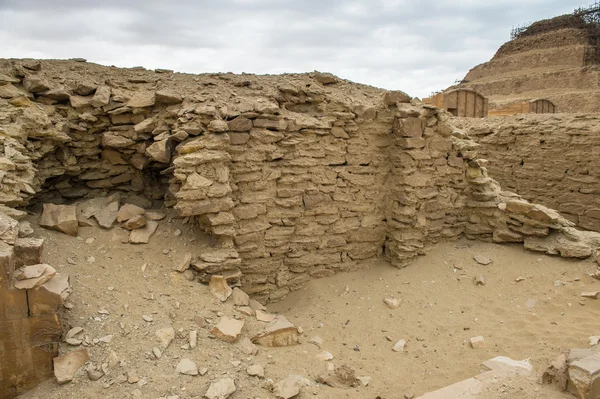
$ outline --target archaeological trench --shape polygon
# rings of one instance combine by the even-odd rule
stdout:
[[[139,198],[151,199],[203,228],[215,240],[211,250],[187,262],[200,284],[220,275],[262,303],[281,299],[311,279],[368,267],[374,259],[383,258],[396,267],[405,267],[437,243],[463,237],[497,243],[523,243],[526,249],[571,258],[595,257],[600,244],[600,208],[599,170],[600,124],[596,117],[564,116],[513,119],[493,127],[486,119],[462,121],[397,91],[386,91],[345,81],[324,73],[265,76],[223,74],[187,75],[166,70],[122,69],[77,61],[0,60],[0,203],[0,262],[0,398],[11,398],[53,375],[53,365],[63,333],[60,322],[61,305],[71,289],[68,279],[43,262],[43,240],[31,236],[32,228],[23,220],[28,210],[41,213],[40,225],[72,235],[95,220],[107,229],[122,222],[133,243],[146,242],[160,224]]]

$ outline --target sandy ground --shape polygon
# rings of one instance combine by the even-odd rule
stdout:
[[[69,273],[74,291],[68,301],[75,306],[63,313],[65,329],[80,325],[91,340],[113,334],[112,342],[89,345],[92,362],[99,366],[113,349],[122,361],[120,367],[98,381],[90,381],[82,369],[71,384],[60,386],[50,379],[22,398],[126,398],[135,396],[154,399],[174,395],[182,398],[202,398],[211,381],[228,376],[235,379],[237,390],[230,398],[272,398],[272,394],[264,388],[267,379],[278,381],[290,374],[299,374],[312,380],[326,369],[326,363],[315,358],[317,353],[325,349],[334,355],[333,364],[352,366],[358,376],[372,376],[369,386],[344,389],[315,384],[304,389],[298,398],[403,398],[405,393],[422,394],[479,374],[481,362],[502,354],[519,360],[529,358],[539,374],[564,348],[587,347],[589,335],[600,335],[600,301],[580,298],[581,291],[600,290],[600,283],[587,275],[597,267],[590,261],[571,261],[527,252],[519,246],[501,246],[464,240],[440,245],[406,269],[398,270],[381,261],[371,269],[313,281],[281,302],[269,306],[269,311],[283,314],[304,331],[301,345],[287,348],[260,348],[256,356],[247,356],[237,346],[213,339],[207,328],[197,327],[196,316],[217,322],[219,314],[236,314],[231,305],[222,304],[210,295],[206,286],[187,279],[170,269],[187,252],[198,253],[209,245],[209,240],[194,226],[166,218],[149,244],[136,246],[122,243],[125,233],[119,229],[82,228],[78,238],[36,228],[36,236],[46,237],[45,260],[63,273]],[[572,397],[541,386],[534,381],[518,381],[510,384],[500,384],[488,398],[565,398]],[[158,361],[150,352],[157,344],[156,329],[173,326],[177,332],[175,340]],[[208,368],[206,375],[191,377],[176,374],[175,367],[182,357],[190,358],[201,368]],[[247,376],[246,368],[254,363],[265,366],[265,379]],[[181,348],[187,344],[189,331],[198,329],[198,347],[192,350]],[[467,339],[482,335],[487,345],[485,349],[471,349]],[[142,381],[135,384],[118,381],[120,376],[134,370]],[[401,307],[392,311],[381,300],[392,296],[402,299]],[[485,255],[494,261],[491,265],[481,266],[472,259],[475,254]],[[405,353],[392,352],[392,347],[400,338],[407,341]],[[481,273],[485,279],[485,286],[476,286],[471,279]],[[309,342],[315,335],[324,340],[321,350]],[[145,322],[141,315],[151,315],[153,322]],[[62,353],[75,349],[63,344]]]

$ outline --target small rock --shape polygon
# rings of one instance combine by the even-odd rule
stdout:
[[[224,276],[212,275],[209,284],[209,288],[210,292],[222,302],[224,302],[232,295],[233,291],[229,286]]]
[[[127,381],[129,384],[133,384],[139,382],[140,380],[140,378],[138,376],[136,371],[134,370],[132,370],[127,373]]]
[[[333,360],[334,356],[329,352],[327,351],[323,351],[318,353],[317,353],[316,357],[318,360],[325,361]]]
[[[175,337],[175,331],[173,327],[166,327],[168,328],[163,328],[156,331],[155,335],[158,337],[161,342],[161,346],[163,350],[163,351],[167,349],[174,339]]]
[[[298,395],[302,387],[311,385],[310,381],[305,378],[298,375],[290,375],[284,379],[273,386],[273,393],[277,399],[289,399],[294,397]]]
[[[367,386],[368,386],[372,379],[372,377],[368,376],[359,376],[357,378],[362,385],[366,387]]]
[[[264,376],[264,367],[260,365],[252,365],[247,368],[247,374],[251,376],[258,376],[259,378],[263,378]]]
[[[310,339],[309,343],[313,344],[320,348],[323,345],[324,341],[320,336],[315,336]]]
[[[88,377],[91,381],[96,381],[103,377],[104,376],[104,372],[100,370],[99,370],[94,367],[86,370]]]
[[[249,339],[245,337],[240,340],[239,345],[239,346],[242,351],[243,352],[248,355],[255,355],[258,351],[258,349],[256,345],[252,343],[250,339]]]
[[[217,325],[211,329],[211,333],[221,340],[225,342],[231,343],[237,341],[241,333],[242,329],[244,325],[244,321],[240,320],[231,319],[226,316],[223,316]]]
[[[524,281],[525,279],[524,277],[520,276],[518,277],[517,277],[515,281],[518,282]]]
[[[230,395],[236,391],[236,387],[233,378],[225,378],[212,383],[207,391],[204,395],[205,398],[210,399],[227,399]]]
[[[493,262],[490,258],[480,255],[474,255],[473,259],[478,263],[482,265],[488,265],[492,263]]]
[[[299,343],[299,334],[297,328],[283,316],[280,315],[274,324],[270,325],[261,333],[252,338],[252,342],[263,346],[274,347],[278,347],[295,345]]]
[[[133,204],[124,204],[119,210],[117,214],[117,221],[120,223],[124,222],[134,217],[142,215],[146,212],[144,208],[137,206]]]
[[[109,203],[102,209],[97,213],[93,215],[93,216],[101,227],[108,229],[112,227],[113,223],[117,220],[117,216],[119,211],[119,201],[113,201]]]
[[[253,299],[250,299],[249,303],[249,307],[253,310],[255,311],[258,310],[266,311],[267,310],[266,307],[259,302]]]
[[[144,216],[142,215],[138,215],[128,220],[122,224],[122,227],[128,230],[133,230],[141,228],[145,226],[146,224],[146,220]]]
[[[37,265],[29,266],[29,268],[33,267],[32,271],[33,270],[38,271],[38,267],[43,267],[43,272],[40,276],[26,279],[16,280],[13,283],[14,288],[19,289],[30,289],[41,286],[53,278],[56,274],[56,270],[51,266],[46,264],[41,265]],[[30,275],[35,272],[33,271],[29,272],[26,272],[29,276]],[[26,267],[22,269],[31,270]],[[21,271],[21,274],[26,273]]]
[[[152,322],[153,320],[153,318],[151,316],[147,315],[142,315],[142,319],[147,322]]]
[[[382,301],[391,309],[396,309],[400,307],[402,301],[401,299],[393,298],[386,298]]]
[[[158,227],[158,223],[154,221],[148,220],[143,228],[137,229],[130,232],[129,238],[129,242],[133,244],[146,244],[149,242],[150,238],[156,231]]]
[[[474,337],[470,338],[470,344],[473,349],[476,349],[485,348],[486,346],[484,339],[482,336],[476,336],[478,337]]]
[[[255,311],[254,311],[248,306],[244,306],[236,308],[237,311],[247,316],[253,316],[255,315]]]
[[[152,352],[156,359],[160,359],[162,356],[162,352],[156,347],[155,346],[152,350]]]
[[[191,349],[192,349],[196,348],[197,344],[197,330],[191,330],[189,334],[189,344]]]
[[[594,292],[583,292],[581,293],[581,297],[589,298],[594,299],[598,299],[600,296],[600,291],[596,291]]]
[[[89,351],[86,349],[80,349],[53,359],[54,367],[54,374],[59,384],[64,384],[70,382],[73,378],[78,369],[90,360]]]
[[[198,370],[196,364],[191,360],[186,358],[182,358],[176,367],[176,371],[181,374],[194,376],[198,375]]]
[[[184,254],[183,258],[174,268],[175,271],[182,273],[189,269],[191,262],[192,258],[192,254],[188,252],[188,253]]]
[[[590,346],[595,346],[599,344],[600,344],[600,336],[590,336],[589,338],[589,342]]]
[[[473,283],[478,286],[484,286],[485,284],[485,280],[484,276],[480,274],[473,278]]]
[[[404,352],[406,342],[403,338],[396,343],[392,349],[395,352]]]
[[[408,393],[404,393],[404,398],[407,399],[413,399],[415,396],[415,394],[411,392],[406,392]]]

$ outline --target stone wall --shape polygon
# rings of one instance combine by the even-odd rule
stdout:
[[[600,118],[593,115],[578,115],[556,114],[551,116],[547,115],[526,115],[491,118],[484,120],[468,120],[456,118],[451,123],[461,129],[479,144],[478,151],[480,157],[489,160],[489,174],[506,189],[520,194],[523,198],[560,211],[561,215],[570,220],[580,227],[589,230],[600,231],[600,137]]]

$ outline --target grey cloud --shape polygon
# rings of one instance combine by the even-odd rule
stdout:
[[[568,12],[581,5],[580,1],[552,0],[498,0],[494,2],[478,0],[431,1],[401,0],[244,0],[197,1],[117,0],[93,1],[70,0],[0,0],[0,39],[3,43],[0,57],[37,57],[52,58],[85,57],[91,61],[124,66],[139,65],[170,68],[193,73],[221,71],[267,73],[327,70],[349,79],[390,89],[402,89],[414,95],[423,96],[450,85],[477,64],[488,60],[502,43],[508,40],[511,26]]]

